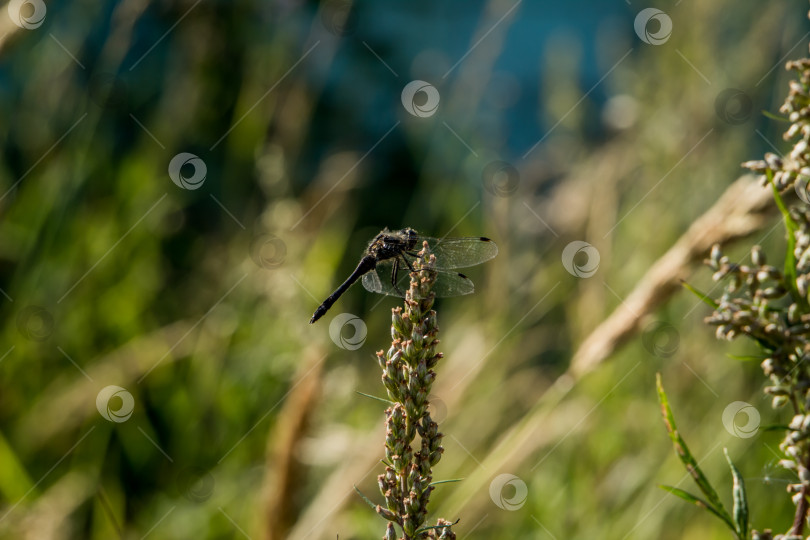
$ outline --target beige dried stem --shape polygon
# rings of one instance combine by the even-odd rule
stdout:
[[[713,244],[726,244],[745,237],[761,229],[776,213],[771,191],[764,188],[752,175],[746,175],[734,182],[710,209],[697,219],[672,247],[649,269],[629,296],[584,340],[573,357],[569,373],[577,378],[590,371],[608,358],[624,343],[636,334],[644,320],[681,288],[681,281],[687,278],[690,273],[692,265],[706,257]]]
[[[265,491],[264,540],[280,540],[287,537],[300,511],[293,496],[303,484],[306,472],[305,467],[298,458],[301,444],[308,433],[312,416],[315,411],[322,389],[323,356],[321,351],[314,346],[305,353],[306,362],[302,362],[298,377],[285,401],[276,426],[268,433],[267,474],[264,485]]]

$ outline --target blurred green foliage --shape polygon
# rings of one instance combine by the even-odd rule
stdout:
[[[353,288],[332,311],[357,313],[369,327],[367,341],[360,350],[342,350],[329,339],[330,314],[314,327],[306,323],[316,305],[350,272],[366,242],[381,228],[409,226],[432,236],[487,235],[502,249],[497,259],[469,273],[479,287],[474,296],[437,302],[445,360],[435,387],[446,451],[435,479],[470,478],[489,457],[502,465],[484,475],[514,474],[528,486],[528,498],[516,512],[499,508],[487,492],[461,482],[440,485],[432,499],[436,516],[461,520],[455,530],[471,538],[729,538],[722,526],[655,486],[685,482],[659,418],[653,375],[662,370],[681,428],[701,466],[716,485],[731,485],[724,445],[746,479],[754,528],[789,524],[792,509],[774,463],[778,435],[764,432],[753,439],[735,439],[722,428],[721,411],[733,400],[757,405],[766,424],[780,420],[761,397],[758,366],[730,359],[701,321],[706,311],[688,294],[679,295],[656,316],[678,328],[680,348],[668,359],[651,355],[637,339],[573,387],[561,402],[541,401],[584,337],[628,295],[645,271],[739,174],[738,164],[780,143],[781,126],[757,113],[777,109],[786,90],[782,61],[806,51],[804,7],[789,3],[685,2],[665,7],[674,24],[672,38],[660,47],[645,44],[632,32],[636,5],[508,3],[276,2],[84,2],[49,2],[42,26],[24,30],[4,19],[0,79],[3,155],[0,164],[0,336],[0,538],[336,538],[380,537],[385,526],[351,489],[374,494],[382,448],[382,405],[355,392],[383,395],[373,352],[387,346],[389,309],[399,302]],[[413,78],[432,82],[442,94],[439,112],[431,118],[413,118],[400,104],[400,89]],[[561,249],[572,240],[586,240],[598,249],[602,260],[594,278],[575,279],[560,264]],[[183,191],[167,175],[170,159],[182,151],[199,155],[208,170],[203,186]],[[107,421],[96,407],[96,395],[109,384],[122,387],[134,397],[133,415],[124,422]],[[486,190],[481,170],[498,158],[520,171],[516,191],[501,197]],[[741,88],[753,100],[751,115],[736,125],[717,115],[716,98],[725,88]],[[507,434],[539,410],[543,413],[532,440],[503,449]],[[774,255],[784,248],[779,228],[763,231],[761,240]],[[696,287],[711,289],[708,271],[694,274]],[[620,124],[605,120],[618,102]]]

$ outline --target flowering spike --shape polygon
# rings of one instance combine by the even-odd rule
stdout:
[[[403,540],[430,539],[455,539],[450,522],[439,520],[437,527],[424,528],[432,481],[432,467],[440,461],[443,450],[437,424],[431,420],[428,410],[430,390],[437,374],[432,370],[443,356],[435,350],[439,344],[436,312],[432,310],[434,295],[431,291],[436,279],[435,259],[425,243],[414,265],[404,307],[393,308],[391,329],[392,343],[388,350],[376,353],[382,370],[382,379],[390,399],[396,403],[386,410],[386,457],[392,466],[387,468],[385,474],[378,477],[379,488],[386,500],[387,508],[377,507],[377,512],[389,521],[384,539],[394,538],[393,522],[403,528]],[[420,436],[419,451],[411,449],[418,431]]]

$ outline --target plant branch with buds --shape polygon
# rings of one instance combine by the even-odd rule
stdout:
[[[405,297],[405,307],[392,310],[392,343],[389,350],[377,352],[377,359],[383,371],[382,380],[393,405],[385,411],[386,437],[385,443],[386,467],[384,474],[378,475],[378,483],[386,506],[376,505],[376,512],[389,521],[383,540],[396,540],[395,523],[403,531],[400,540],[425,539],[455,539],[450,522],[440,518],[435,526],[425,527],[429,497],[434,488],[432,481],[432,467],[438,463],[443,452],[441,444],[442,435],[428,410],[428,397],[436,375],[433,369],[443,356],[436,350],[439,343],[436,313],[432,308],[435,296],[431,290],[436,279],[435,256],[430,253],[425,242],[410,276],[410,285]],[[417,433],[420,440],[417,451],[413,451]]]
[[[791,82],[789,95],[779,111],[788,116],[791,126],[784,135],[785,140],[796,140],[792,150],[785,158],[768,153],[763,160],[745,162],[743,166],[763,175],[764,183],[772,187],[776,204],[782,213],[786,229],[787,251],[782,268],[768,265],[765,255],[758,245],[751,249],[751,265],[732,263],[716,244],[706,264],[714,270],[713,280],[725,282],[725,288],[720,299],[701,298],[715,310],[705,321],[715,327],[718,338],[730,340],[743,335],[756,342],[762,353],[761,367],[771,383],[764,391],[771,396],[774,409],[790,405],[793,416],[780,447],[786,458],[779,463],[797,476],[797,481],[787,487],[796,508],[792,525],[787,534],[773,537],[784,540],[801,540],[807,524],[810,490],[810,365],[807,361],[810,354],[810,212],[808,190],[810,179],[810,58],[787,63],[787,69],[798,72],[798,79]],[[781,195],[793,188],[803,203],[789,208]],[[754,538],[771,538],[770,530],[760,533],[753,531]]]

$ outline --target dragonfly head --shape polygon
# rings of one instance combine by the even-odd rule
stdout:
[[[401,230],[401,234],[405,237],[407,244],[407,249],[410,250],[414,248],[420,246],[416,246],[418,235],[417,231],[411,228],[406,228]]]

